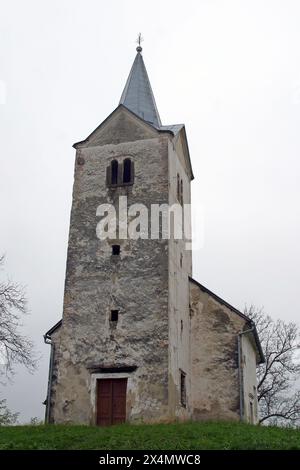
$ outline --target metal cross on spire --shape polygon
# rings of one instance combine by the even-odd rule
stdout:
[[[138,47],[136,48],[137,52],[141,52],[142,51],[141,42],[144,40],[140,32],[138,35],[138,37],[136,41],[138,43]]]

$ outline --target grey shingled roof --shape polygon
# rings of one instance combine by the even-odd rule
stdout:
[[[159,130],[166,131],[171,131],[175,136],[184,126],[183,124],[169,125],[162,125],[151,86],[141,52],[141,48],[137,48],[137,53],[129,75],[119,103],[123,105],[147,122],[150,123]]]
[[[159,127],[159,130],[165,131],[164,130],[173,132],[174,136],[175,135],[184,127],[184,124],[177,124],[173,125],[164,125]]]
[[[159,128],[161,127],[161,123],[158,111],[144,62],[140,50],[138,50],[128,78],[119,103],[122,104],[144,120]]]

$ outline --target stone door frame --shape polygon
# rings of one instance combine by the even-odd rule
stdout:
[[[97,419],[97,380],[106,379],[127,379],[127,393],[132,387],[132,373],[117,372],[113,373],[92,373],[91,375],[90,390],[90,394],[92,414],[92,424],[96,425]],[[128,419],[128,415],[127,402],[126,405],[126,422]]]

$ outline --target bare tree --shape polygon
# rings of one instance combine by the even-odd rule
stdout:
[[[300,390],[297,389],[297,380],[299,379],[300,369],[299,353],[300,349],[300,333],[298,325],[294,323],[287,323],[281,320],[274,320],[262,310],[251,306],[245,309],[245,314],[255,322],[265,356],[266,362],[258,366],[258,385],[257,389],[260,414],[260,423],[266,422],[270,424],[286,424],[295,425],[300,424]]]
[[[27,313],[27,306],[24,288],[18,284],[13,282],[6,278],[4,281],[0,281],[0,365],[2,365],[2,369],[0,373],[4,374],[8,376],[12,374],[15,365],[20,364],[24,365],[28,370],[33,371],[35,367],[36,362],[33,351],[33,345],[31,341],[20,333],[21,321],[21,316]],[[4,260],[4,256],[0,256],[0,268],[3,264]]]

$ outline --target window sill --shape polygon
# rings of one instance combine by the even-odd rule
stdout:
[[[107,187],[113,189],[115,189],[119,187],[130,186],[134,185],[133,184],[133,182],[128,182],[130,183],[112,184],[107,184]]]

